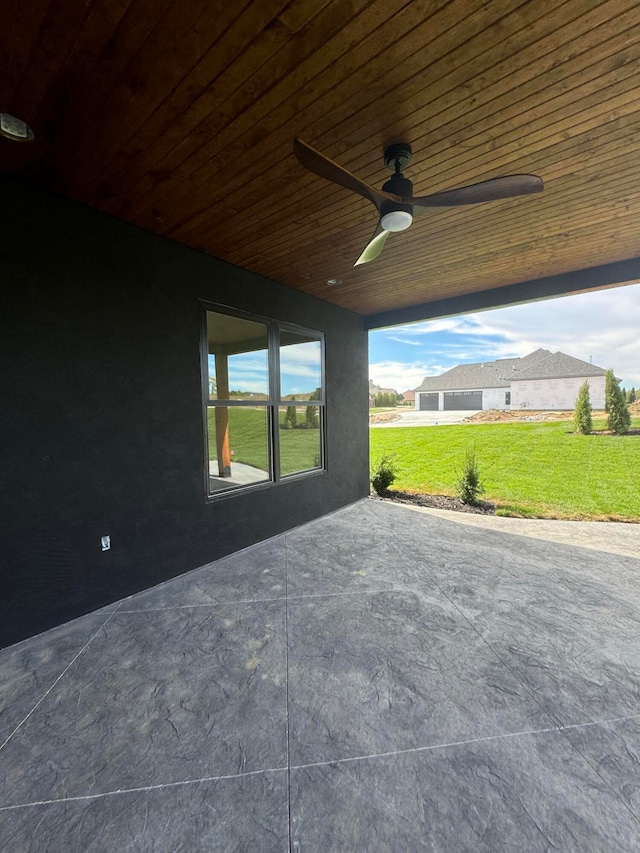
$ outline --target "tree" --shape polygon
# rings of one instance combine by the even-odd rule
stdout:
[[[584,434],[588,434],[593,430],[592,417],[592,409],[590,400],[589,387],[588,381],[585,381],[580,388],[574,412],[574,429],[576,433]]]
[[[306,406],[306,412],[305,421],[307,429],[317,429],[318,427],[317,406]]]
[[[284,427],[295,429],[297,422],[297,411],[295,405],[291,405],[286,408],[285,420]]]
[[[635,387],[632,387],[628,393],[627,398],[628,403],[632,403],[636,401],[637,397],[636,395],[636,391]]]
[[[380,392],[375,395],[374,401],[376,407],[395,407],[397,403],[397,394],[394,392]]]
[[[605,381],[605,409],[608,414],[607,425],[608,429],[617,434],[624,434],[628,432],[631,424],[631,417],[622,391],[612,369],[606,370]]]
[[[467,447],[465,455],[465,459],[459,479],[455,482],[455,491],[462,503],[474,506],[479,503],[479,496],[483,494],[485,490],[480,478],[479,470],[476,457],[475,444]]]

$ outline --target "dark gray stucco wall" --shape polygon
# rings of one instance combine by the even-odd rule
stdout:
[[[309,520],[362,497],[368,492],[367,339],[363,318],[49,194],[7,176],[0,176],[0,460],[0,645],[6,645]],[[326,332],[327,436],[328,472],[207,504],[204,497],[203,446],[199,349],[201,298]],[[100,535],[111,534],[112,551],[100,551]]]

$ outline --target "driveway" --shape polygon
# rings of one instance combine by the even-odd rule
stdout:
[[[476,414],[478,410],[463,411],[418,411],[414,409],[400,410],[395,411],[399,415],[399,419],[391,422],[376,423],[369,425],[373,428],[384,428],[418,426],[433,426],[462,423],[465,418],[470,416]]]
[[[96,851],[364,851],[442,851],[448,853],[557,850],[595,853],[640,850],[640,559],[589,548],[467,524],[431,513],[368,499],[0,652],[0,850]]]

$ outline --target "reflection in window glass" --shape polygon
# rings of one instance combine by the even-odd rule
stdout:
[[[265,324],[238,317],[207,311],[208,374],[209,400],[267,400],[269,391],[268,376],[268,330]]]
[[[234,315],[221,306],[215,310],[205,309],[202,374],[204,403],[206,418],[206,474],[208,498],[213,498],[256,485],[277,484],[285,477],[324,470],[325,461],[324,445],[325,399],[323,384],[324,339],[321,333],[246,314]]]
[[[215,406],[207,409],[208,429],[208,458],[209,492],[214,493],[225,490],[267,481],[270,479],[269,464],[268,417],[266,407],[235,406]]]
[[[282,476],[293,474],[322,467],[320,416],[319,407],[311,405],[296,405],[279,407],[279,431],[280,471]]]
[[[280,359],[280,390],[281,400],[287,399],[296,400],[321,400],[322,370],[322,347],[319,339],[309,335],[283,330],[281,334]]]

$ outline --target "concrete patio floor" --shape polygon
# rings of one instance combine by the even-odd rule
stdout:
[[[10,851],[356,851],[628,851],[640,849],[640,559],[457,522],[389,503],[365,501],[0,652],[0,849]]]

